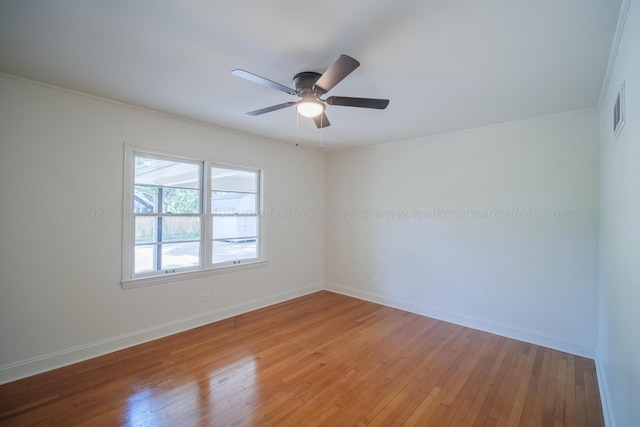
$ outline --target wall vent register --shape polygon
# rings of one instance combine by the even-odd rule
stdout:
[[[625,89],[625,85],[624,80],[621,85],[614,105],[613,114],[613,127],[614,137],[617,139],[624,125],[625,121],[625,99],[624,95]]]

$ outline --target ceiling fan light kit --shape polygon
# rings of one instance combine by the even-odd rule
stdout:
[[[297,112],[301,115],[308,118],[312,118],[317,116],[321,114],[325,110],[325,106],[324,104],[313,99],[309,99],[305,100],[303,100],[298,102],[296,105]]]
[[[255,116],[296,105],[297,112],[304,117],[313,118],[314,122],[318,128],[328,127],[330,123],[325,113],[326,104],[332,105],[376,109],[385,109],[389,103],[388,99],[359,98],[335,96],[324,99],[320,97],[328,92],[361,64],[352,57],[343,54],[322,74],[314,72],[302,72],[295,75],[293,79],[295,89],[291,88],[241,69],[232,70],[232,74],[245,79],[280,91],[292,95],[296,95],[303,99],[296,102],[286,102],[246,113]]]

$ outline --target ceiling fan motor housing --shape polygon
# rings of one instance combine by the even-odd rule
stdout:
[[[297,91],[299,96],[303,97],[308,96],[314,96],[319,95],[323,92],[317,93],[318,88],[314,88],[314,85],[321,76],[321,74],[314,72],[300,72],[294,76],[293,81],[295,87]]]

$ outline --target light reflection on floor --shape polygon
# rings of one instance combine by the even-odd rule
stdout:
[[[160,425],[155,400],[150,389],[143,389],[128,398],[126,422],[125,426],[130,427],[138,427],[143,426]]]
[[[193,378],[193,382],[173,384],[173,381],[165,381],[157,389],[143,388],[138,389],[128,398],[127,409],[123,425],[128,427],[194,425],[251,425],[250,420],[233,419],[233,417],[252,413],[246,410],[248,405],[252,406],[257,402],[256,361],[253,355],[247,355],[209,372],[202,371],[202,376]],[[242,411],[234,411],[233,408],[242,408]]]

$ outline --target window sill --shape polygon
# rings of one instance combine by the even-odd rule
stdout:
[[[122,280],[121,285],[124,290],[129,289],[154,285],[174,282],[213,275],[222,274],[251,269],[265,267],[267,263],[266,259],[242,264],[228,265],[199,270],[174,273],[162,275]]]

